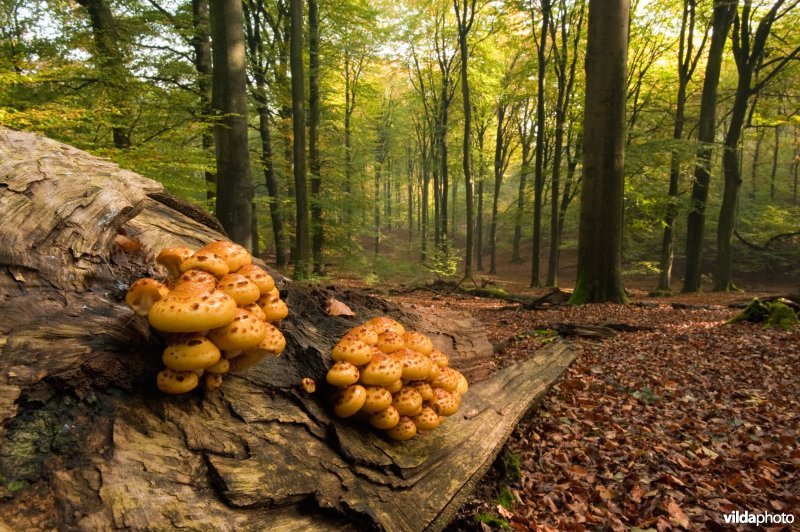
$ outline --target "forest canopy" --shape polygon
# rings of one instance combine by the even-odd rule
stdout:
[[[431,275],[459,278],[508,271],[514,264],[529,267],[531,286],[571,285],[575,280],[562,263],[574,260],[578,234],[578,210],[582,183],[588,8],[586,0],[481,0],[333,1],[243,0],[239,26],[245,51],[246,141],[252,210],[246,214],[253,251],[284,267],[297,259],[298,245],[308,246],[314,272],[366,276],[371,282],[398,275],[414,280]],[[705,279],[723,291],[761,275],[797,275],[800,262],[798,175],[800,164],[800,12],[795,1],[714,3],[710,0],[634,1],[631,7],[625,95],[623,265],[625,273],[657,275],[659,290],[697,290]],[[215,7],[206,0],[0,0],[0,123],[61,140],[162,182],[170,192],[215,212],[229,182],[216,180],[214,128],[237,114],[212,99],[213,69],[218,68]],[[302,106],[293,106],[292,81],[301,82]],[[292,55],[293,11],[298,49]]]

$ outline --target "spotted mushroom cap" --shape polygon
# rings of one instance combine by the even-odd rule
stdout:
[[[169,289],[163,284],[155,279],[147,278],[142,278],[131,284],[126,295],[125,301],[128,306],[132,308],[137,315],[146,316],[154,303],[167,297],[169,293]]]
[[[361,371],[361,382],[366,385],[386,386],[391,384],[400,379],[402,375],[402,365],[387,355],[381,354],[375,354],[372,359]]]
[[[459,383],[459,375],[461,374],[448,367],[439,368],[439,373],[437,377],[430,382],[432,387],[437,388],[441,388],[449,392],[454,392],[457,390]]]
[[[195,333],[177,338],[169,343],[162,354],[162,362],[169,368],[179,371],[190,371],[209,368],[221,360],[221,353],[215,344],[207,338],[199,334]]]
[[[247,305],[243,305],[240,307],[251,313],[257,317],[262,321],[267,321],[267,317],[266,314],[260,306],[256,303],[252,303]]]
[[[221,387],[223,381],[223,377],[222,373],[207,373],[204,378],[204,386],[207,391],[212,392],[218,391]]]
[[[339,394],[334,407],[334,411],[337,416],[343,418],[350,417],[360,410],[366,400],[366,391],[364,387],[357,384],[353,384],[342,390]]]
[[[178,278],[181,274],[180,263],[192,255],[193,251],[187,247],[172,247],[163,249],[156,258],[157,263],[165,267],[170,278]]]
[[[442,416],[449,416],[455,414],[460,404],[460,396],[456,393],[447,392],[447,391],[441,388],[433,388],[434,398],[430,405],[433,410],[438,414]]]
[[[402,379],[406,381],[424,380],[430,373],[431,369],[434,364],[428,357],[418,352],[404,347],[404,349],[391,354],[394,359],[403,365]]]
[[[390,429],[386,430],[386,434],[391,438],[395,440],[402,441],[408,440],[414,437],[417,432],[417,427],[409,416],[401,416],[397,425]]]
[[[405,332],[405,328],[400,323],[393,319],[386,316],[382,316],[371,319],[364,324],[364,325],[372,328],[379,334],[389,331],[394,332],[402,336]]]
[[[379,386],[366,386],[367,397],[365,402],[360,411],[367,414],[372,414],[387,409],[392,403],[392,395],[386,388]]]
[[[408,331],[404,334],[403,338],[405,342],[405,346],[424,355],[430,354],[433,349],[433,345],[430,339],[424,334],[414,331]]]
[[[370,346],[375,346],[378,341],[378,334],[375,329],[364,325],[361,325],[349,330],[344,336],[343,338],[353,337],[358,339]]]
[[[209,293],[216,290],[217,280],[212,274],[201,270],[190,270],[180,275],[176,280],[171,294],[175,297],[185,297],[192,294]]]
[[[415,389],[420,395],[424,401],[431,401],[434,397],[432,388],[429,382],[422,381],[408,382],[408,386]]]
[[[456,391],[461,397],[468,391],[469,385],[467,380],[465,376],[456,370],[454,370],[457,375],[458,379],[458,383]]]
[[[421,409],[420,413],[411,418],[418,430],[432,430],[437,428],[440,424],[443,418],[436,413],[431,407],[426,406]]]
[[[169,394],[180,394],[189,392],[198,386],[199,382],[199,376],[194,371],[179,371],[169,368],[164,368],[157,374],[157,387],[163,392]]]
[[[326,375],[326,381],[333,386],[342,387],[357,383],[360,375],[357,367],[349,362],[343,361],[336,361]]]
[[[428,355],[436,364],[442,367],[448,366],[449,362],[447,355],[437,349],[433,349]]]
[[[404,385],[402,379],[397,379],[397,380],[387,385],[384,385],[384,388],[392,394],[399,392],[402,389]]]
[[[408,416],[412,416],[418,414],[421,410],[423,400],[419,393],[414,389],[410,387],[404,387],[398,392],[393,395],[392,405],[401,415]]]
[[[217,291],[206,293],[177,292],[177,288],[166,298],[154,304],[148,314],[149,323],[157,330],[165,332],[178,333],[207,331],[214,328],[221,327],[231,322],[236,315],[237,309],[235,301],[223,292]]]
[[[378,339],[376,347],[385,353],[392,353],[404,348],[405,344],[402,335],[399,334],[393,331],[386,331],[378,335]]]
[[[275,282],[271,275],[257,265],[251,264],[245,264],[235,272],[246,277],[258,287],[261,294],[264,295],[270,293],[275,287]]]
[[[241,245],[228,241],[216,241],[205,245],[197,252],[204,252],[216,254],[227,263],[230,272],[234,272],[238,270],[243,266],[252,262],[252,258],[249,252]]]
[[[361,340],[354,337],[344,336],[334,347],[332,351],[332,357],[334,361],[346,361],[357,366],[360,366],[369,363],[373,357],[373,349]]]
[[[185,272],[194,269],[205,271],[212,274],[218,279],[229,273],[229,268],[226,262],[220,256],[210,252],[199,250],[192,255],[181,262],[180,267],[180,271]]]
[[[394,407],[390,406],[386,408],[386,409],[373,414],[369,418],[369,423],[376,428],[385,430],[393,428],[399,423],[400,415]]]
[[[244,309],[237,309],[236,314],[231,322],[221,327],[210,330],[207,337],[221,349],[227,351],[247,350],[257,347],[265,337],[266,333],[266,324],[255,316]]]
[[[279,299],[275,300],[268,300],[269,296],[262,296],[257,302],[266,315],[266,322],[273,323],[280,321],[288,316],[288,308],[285,302]]]
[[[261,294],[256,284],[251,281],[246,277],[237,273],[229,273],[220,279],[217,286],[218,289],[223,291],[233,298],[240,307],[254,303],[260,298]]]
[[[209,367],[203,369],[208,373],[227,374],[230,370],[230,361],[225,358],[220,358],[217,363]]]

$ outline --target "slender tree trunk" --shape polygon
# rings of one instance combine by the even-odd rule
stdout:
[[[686,267],[682,292],[698,292],[701,284],[702,256],[706,208],[711,172],[712,145],[715,136],[717,91],[726,39],[736,10],[736,3],[719,2],[715,5],[712,24],[712,36],[705,71],[698,128],[698,140],[701,146],[697,153],[689,213],[687,220]]]
[[[550,0],[541,0],[542,22],[540,38],[537,49],[538,66],[537,95],[537,122],[535,160],[534,191],[532,246],[532,259],[530,287],[540,287],[540,274],[542,199],[542,195],[544,184],[544,149],[545,107],[544,103],[545,97],[546,55],[546,44],[550,13]]]
[[[766,127],[761,127],[757,137],[752,160],[751,171],[751,184],[750,197],[755,198],[757,193],[758,169],[760,154],[763,143],[766,133]]]
[[[209,5],[208,0],[192,0],[193,24],[194,34],[192,40],[192,45],[194,49],[194,64],[198,75],[197,86],[199,97],[200,110],[203,116],[203,121],[208,120],[211,114],[211,77],[212,73],[210,27],[209,18]],[[216,174],[208,170],[204,172],[206,187],[206,196],[210,203],[216,196]],[[209,152],[214,146],[212,128],[204,126],[201,138],[201,143],[204,153]]]
[[[622,267],[623,200],[626,85],[626,67],[629,21],[629,0],[607,0],[589,2],[588,40],[585,65],[586,81],[584,128],[583,187],[581,198],[577,281],[570,302],[578,304],[608,301],[622,303],[627,301],[621,277]]]
[[[774,144],[770,180],[770,199],[775,200],[776,182],[776,177],[778,165],[780,142],[780,126],[776,125],[774,129]]]
[[[268,111],[267,105],[258,105],[257,109],[259,116],[259,131],[262,143],[262,159],[265,182],[270,200],[270,215],[276,255],[276,265],[283,268],[287,263],[286,242],[283,225],[282,211],[280,205],[280,191],[274,169],[272,145]]]
[[[323,274],[323,263],[324,226],[321,191],[322,185],[320,152],[319,151],[320,102],[319,91],[319,12],[317,0],[308,0],[309,18],[309,63],[310,67],[309,80],[309,164],[311,175],[311,220],[313,271],[316,274]]]
[[[376,256],[380,253],[381,227],[381,203],[380,199],[382,191],[382,163],[378,160],[375,165],[374,190],[375,195],[374,206],[374,228],[375,232],[374,241],[374,253]]]
[[[478,136],[479,160],[479,176],[477,190],[477,212],[475,240],[476,244],[476,267],[477,271],[484,271],[483,260],[483,255],[484,251],[483,246],[484,204],[484,189],[486,165],[485,162],[484,149],[485,129],[479,127]]]
[[[248,108],[243,12],[241,0],[213,0],[210,4],[210,18],[212,23],[214,68],[213,73],[213,106],[222,115],[215,128],[215,139],[217,162],[217,217],[232,240],[248,249],[252,250],[252,213],[253,191],[250,173],[247,112]]]
[[[503,151],[504,136],[503,131],[506,108],[504,104],[500,102],[497,109],[497,127],[494,162],[494,185],[490,226],[489,244],[490,250],[490,274],[496,274],[496,238],[498,219],[499,196],[503,178],[503,159],[502,155]]]
[[[530,159],[531,143],[526,139],[522,139],[521,143],[522,153],[517,201],[515,215],[515,221],[514,234],[512,248],[512,263],[520,263],[524,262],[521,255],[522,223],[525,206],[525,193],[528,181],[527,180],[530,173]]]
[[[467,34],[469,27],[459,29],[459,43],[461,58],[461,79],[464,121],[463,148],[463,167],[465,183],[466,207],[466,235],[464,279],[472,278],[474,225],[474,189],[471,165],[471,148],[472,130],[471,115],[472,109],[468,76],[468,52]],[[461,20],[458,25],[462,26]]]
[[[301,279],[307,278],[309,273],[309,250],[308,246],[309,234],[309,210],[305,158],[305,109],[303,53],[303,0],[291,0],[290,64],[291,72],[293,140],[294,183],[296,202],[296,235],[294,259],[295,263],[294,279]]]
[[[448,140],[449,100],[448,96],[449,84],[447,81],[443,81],[441,95],[441,111],[440,134],[439,138],[440,144],[439,148],[440,162],[440,179],[441,189],[439,205],[440,235],[440,251],[447,254],[449,248],[448,237],[448,204],[449,182],[448,155]]]

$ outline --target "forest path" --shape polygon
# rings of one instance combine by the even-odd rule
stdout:
[[[730,325],[724,323],[738,311],[727,306],[734,301],[747,301],[753,294],[702,294],[647,301],[644,306],[597,305],[530,311],[508,309],[506,302],[463,296],[448,296],[419,291],[398,299],[468,311],[487,324],[490,341],[505,346],[495,359],[499,367],[507,360],[525,356],[551,338],[544,330],[561,324],[626,325],[632,329],[601,341],[577,339],[581,354],[531,418],[520,423],[482,487],[451,526],[457,530],[482,529],[476,515],[497,527],[500,519],[518,529],[559,530],[598,526],[616,529],[685,527],[706,528],[724,525],[724,514],[735,511],[790,513],[800,519],[800,407],[796,392],[800,370],[800,331],[763,330],[760,325],[745,323]]]

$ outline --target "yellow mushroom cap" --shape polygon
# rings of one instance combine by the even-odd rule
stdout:
[[[433,349],[428,355],[435,363],[441,367],[448,367],[449,361],[447,355],[437,349]]]
[[[384,385],[384,388],[392,394],[399,392],[403,387],[403,382],[401,379],[397,379],[397,380],[390,384],[386,385]]]
[[[378,334],[373,328],[363,325],[350,329],[343,337],[344,338],[353,337],[358,339],[371,346],[375,346],[378,341]]]
[[[463,396],[468,390],[469,386],[468,382],[465,376],[456,370],[454,370],[458,378],[458,384],[456,390],[459,396]]]
[[[357,384],[353,384],[341,391],[334,406],[334,412],[339,417],[346,418],[355,414],[363,405],[366,399],[366,391],[364,387]]]
[[[334,361],[346,361],[357,366],[363,365],[369,363],[373,357],[373,348],[357,338],[345,336],[334,347],[332,351],[332,357]]]
[[[254,315],[262,321],[267,321],[267,317],[266,314],[260,306],[256,303],[252,303],[247,305],[242,305],[242,309],[246,310]]]
[[[428,375],[425,379],[427,381],[431,381],[435,380],[438,376],[441,369],[441,368],[442,367],[435,363],[432,363],[430,372]]]
[[[394,407],[390,406],[386,408],[386,409],[373,414],[369,418],[369,423],[376,428],[381,429],[390,429],[394,427],[399,423],[400,415]]]
[[[252,262],[252,258],[249,252],[241,245],[228,241],[216,241],[205,245],[197,252],[204,252],[216,254],[227,264],[230,272],[234,272],[238,270],[243,266]]]
[[[443,419],[430,407],[426,406],[421,409],[420,413],[412,417],[412,419],[418,430],[432,430],[438,427]]]
[[[414,437],[417,432],[417,427],[409,416],[401,416],[397,425],[391,428],[386,430],[386,434],[391,438],[395,440],[402,441],[408,440]]]
[[[423,334],[415,331],[407,331],[404,335],[405,346],[424,355],[428,355],[433,349],[433,345],[430,339]]]
[[[205,368],[205,371],[209,373],[225,374],[230,371],[230,360],[223,358],[221,358],[218,362],[211,366]]]
[[[223,326],[210,330],[207,337],[221,349],[227,351],[232,351],[253,349],[259,345],[265,337],[267,329],[265,323],[252,314],[243,309],[237,309],[235,316],[231,322]]]
[[[172,247],[163,249],[156,258],[156,262],[166,268],[169,276],[174,279],[181,275],[180,263],[189,257],[193,254],[191,249],[187,247]]]
[[[157,387],[163,392],[169,394],[180,394],[189,392],[198,386],[199,382],[199,377],[194,371],[179,371],[169,368],[164,368],[157,374]]]
[[[354,365],[345,361],[336,361],[326,375],[326,381],[333,386],[348,386],[359,381],[359,369]]]
[[[392,404],[392,394],[383,387],[377,386],[365,386],[367,397],[365,402],[360,411],[367,414],[371,414],[385,410]]]
[[[459,383],[459,375],[461,375],[451,368],[447,367],[439,368],[439,373],[437,377],[431,381],[431,386],[435,388],[441,388],[449,392],[454,392],[457,390]]]
[[[430,405],[436,413],[442,416],[448,416],[455,413],[460,405],[460,396],[456,393],[447,392],[447,391],[441,388],[433,388],[434,398]]]
[[[378,339],[376,347],[385,353],[392,353],[404,348],[405,344],[402,336],[394,331],[386,331],[378,335]]]
[[[398,392],[393,395],[392,405],[401,415],[408,416],[412,416],[418,414],[422,407],[422,398],[416,390],[410,387],[404,387]]]
[[[207,338],[199,334],[193,334],[181,337],[169,343],[163,352],[162,359],[163,363],[169,368],[180,371],[190,371],[209,368],[221,360],[221,354],[217,346]]]
[[[235,272],[246,277],[258,287],[261,294],[264,295],[269,294],[275,287],[275,282],[271,275],[261,268],[253,264],[245,264]]]
[[[284,301],[279,299],[273,300],[269,295],[260,297],[257,303],[265,313],[267,322],[274,323],[280,321],[288,316],[288,308]]]
[[[422,381],[416,381],[414,382],[409,382],[408,386],[415,389],[420,395],[424,401],[430,401],[434,398],[432,386],[428,382]]]
[[[402,336],[405,332],[405,328],[400,323],[393,319],[386,316],[382,316],[371,319],[364,324],[364,325],[372,328],[379,334],[390,331],[394,332]]]
[[[247,350],[243,352],[234,351],[225,353],[225,357],[230,361],[231,371],[239,371],[251,368],[268,356],[279,356],[285,348],[286,344],[286,340],[281,331],[269,323],[265,324],[266,332],[263,340],[255,348]]]
[[[216,290],[217,280],[212,274],[201,270],[189,270],[181,275],[177,279],[171,293],[174,297],[185,297],[196,294],[212,292]]]
[[[255,302],[260,298],[261,294],[257,286],[246,277],[237,273],[229,273],[220,279],[217,288],[223,291],[233,298],[239,306],[244,306]]]
[[[406,381],[421,380],[425,379],[430,373],[431,369],[434,364],[428,357],[420,353],[407,348],[391,354],[394,359],[403,365],[402,379]]]
[[[204,382],[204,386],[206,390],[212,392],[216,391],[220,389],[223,381],[223,377],[222,373],[209,373],[205,375]]]
[[[229,268],[227,264],[219,255],[209,252],[200,250],[196,252],[191,256],[181,262],[180,268],[183,273],[192,269],[196,269],[210,273],[219,279],[229,273]]]
[[[154,279],[148,278],[142,278],[131,284],[127,292],[125,300],[126,304],[133,309],[136,314],[142,316],[146,316],[154,303],[168,296],[169,290],[165,285]]]
[[[306,393],[314,393],[316,390],[316,383],[312,378],[308,377],[304,377],[301,381],[301,385]]]
[[[391,384],[401,378],[402,374],[402,365],[397,362],[388,356],[381,353],[382,354],[375,354],[372,359],[361,371],[361,382],[366,385],[386,386]]]
[[[155,329],[165,332],[179,333],[188,332],[199,332],[223,326],[231,322],[236,315],[237,309],[235,301],[223,292],[219,291],[208,293],[186,293],[179,295],[173,292],[168,297],[154,304],[148,314],[148,321]]]

